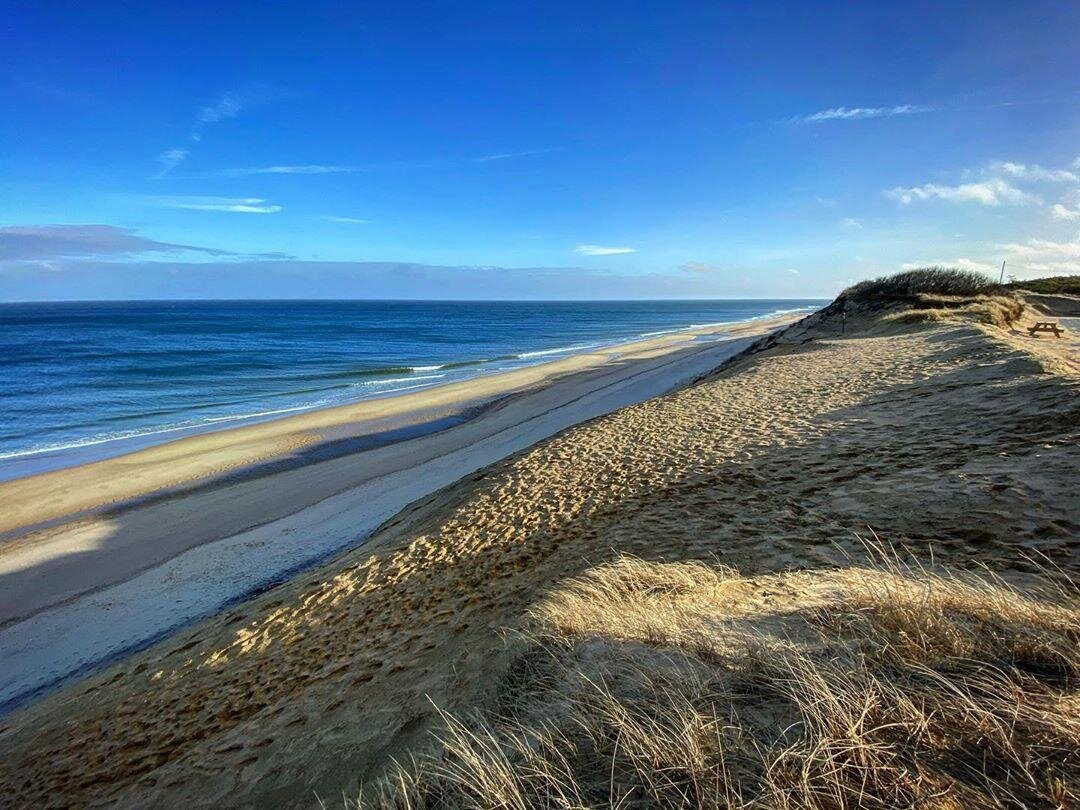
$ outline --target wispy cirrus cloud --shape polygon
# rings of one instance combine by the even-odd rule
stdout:
[[[359,166],[326,165],[316,164],[303,164],[301,165],[276,165],[261,167],[239,168],[223,170],[222,174],[228,176],[273,175],[313,175],[358,173],[371,170],[369,167]]]
[[[0,261],[30,261],[112,256],[127,256],[155,252],[174,253],[192,251],[214,256],[226,256],[237,255],[229,251],[160,241],[137,235],[133,229],[100,224],[78,225],[51,225],[12,226],[0,227]]]
[[[935,111],[940,108],[926,105],[903,104],[898,105],[879,107],[850,107],[842,106],[825,109],[808,115],[795,117],[790,120],[794,123],[821,123],[831,121],[847,121],[897,116],[931,112]]]
[[[557,151],[555,148],[545,148],[541,149],[536,149],[510,152],[490,154],[473,158],[471,162],[478,163],[484,163],[498,161],[549,153]]]
[[[181,148],[174,148],[161,153],[157,159],[162,166],[161,171],[154,177],[159,178],[163,177],[169,173],[177,166],[185,160],[189,153],[189,150]]]
[[[218,122],[237,117],[243,110],[266,103],[269,99],[271,94],[267,86],[262,84],[252,84],[241,89],[226,92],[212,102],[198,109],[187,139],[195,143],[201,142],[208,127]],[[162,169],[155,176],[158,180],[168,175],[190,155],[190,149],[177,147],[163,151],[157,158],[162,165]]]
[[[365,224],[369,223],[369,220],[347,216],[338,216],[328,215],[320,218],[326,221],[339,224]]]
[[[459,166],[471,164],[480,164],[513,159],[558,151],[552,148],[483,155],[470,158],[449,158],[395,161],[381,163],[361,164],[278,164],[267,166],[233,168],[220,171],[221,176],[234,177],[260,175],[318,175],[355,174],[386,170],[416,169]]]
[[[191,133],[191,140],[200,141],[207,126],[220,121],[236,117],[244,108],[246,103],[243,97],[239,93],[230,92],[224,94],[217,100],[211,104],[203,107],[198,111]]]
[[[277,213],[283,210],[282,206],[270,203],[266,200],[261,198],[241,198],[206,196],[160,196],[143,198],[147,204],[157,207],[188,210],[225,212],[232,213],[267,214]]]
[[[932,183],[913,187],[895,187],[884,192],[886,196],[899,202],[903,205],[909,205],[917,201],[925,201],[935,199],[957,203],[972,202],[987,206],[1014,205],[1029,205],[1041,203],[1038,197],[1015,187],[998,177],[987,181],[967,183],[954,186],[940,185]]]
[[[604,246],[589,244],[583,244],[575,247],[572,251],[581,255],[592,256],[605,256],[635,253],[637,249],[629,247],[620,247]]]

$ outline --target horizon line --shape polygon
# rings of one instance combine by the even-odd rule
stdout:
[[[691,297],[669,298],[443,298],[332,298],[325,297],[309,298],[116,298],[24,299],[0,300],[0,305],[11,304],[113,303],[215,303],[238,302],[374,302],[397,303],[638,303],[737,301],[809,301],[830,300],[830,296],[784,297],[762,297],[733,296],[697,298]]]

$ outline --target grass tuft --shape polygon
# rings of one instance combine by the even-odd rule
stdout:
[[[729,570],[699,563],[663,564],[628,558],[592,570],[535,607],[518,666],[512,667],[497,705],[468,718],[445,717],[437,751],[395,768],[354,802],[357,807],[408,808],[760,807],[779,808],[1008,807],[1061,808],[1078,803],[1080,734],[1080,616],[1075,593],[1037,587],[1021,591],[992,576],[958,577],[880,552],[867,566],[745,580]]]

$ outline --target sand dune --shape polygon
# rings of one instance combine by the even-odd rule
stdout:
[[[1075,334],[1056,346],[1009,330],[958,319],[912,319],[880,313],[839,320],[811,318],[690,387],[578,425],[412,504],[379,529],[367,544],[7,718],[0,733],[0,782],[11,804],[49,806],[77,804],[311,806],[315,792],[330,801],[382,773],[392,759],[429,746],[428,732],[440,722],[436,707],[460,713],[489,703],[510,660],[505,632],[521,626],[528,611],[572,578],[626,553],[650,561],[707,560],[735,567],[746,577],[803,569],[844,567],[861,550],[854,534],[874,530],[884,541],[926,548],[955,568],[985,566],[1008,578],[1023,579],[1035,554],[1058,564],[1065,579],[1076,575],[1080,405]]]

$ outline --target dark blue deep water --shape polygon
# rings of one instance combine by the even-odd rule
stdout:
[[[0,479],[120,452],[209,429],[423,387],[551,359],[588,348],[697,325],[743,320],[823,303],[818,301],[741,300],[733,301],[601,302],[525,302],[251,301],[36,303],[0,304]]]

